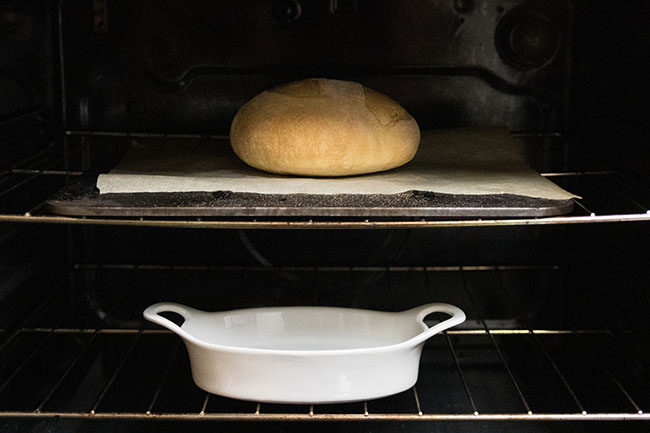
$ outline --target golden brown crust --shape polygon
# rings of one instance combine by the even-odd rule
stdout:
[[[275,173],[308,176],[340,176],[362,174],[386,170],[400,166],[411,160],[417,151],[420,139],[420,132],[416,122],[401,106],[386,96],[353,82],[322,79],[309,79],[280,86],[257,95],[238,112],[231,125],[230,136],[233,150],[246,163],[259,169]]]

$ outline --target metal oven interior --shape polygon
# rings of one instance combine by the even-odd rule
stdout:
[[[641,0],[615,5],[605,1],[443,0],[398,2],[340,1],[74,1],[2,0],[0,8],[0,308],[0,431],[213,431],[217,429],[391,431],[646,431],[650,408],[649,285],[650,202],[647,89],[648,12]],[[230,119],[241,105],[265,87],[307,76],[351,78],[391,95],[411,111],[423,128],[507,125],[522,142],[532,167],[580,197],[568,216],[508,218],[417,218],[410,215],[330,217],[283,213],[258,217],[70,216],[53,213],[46,202],[79,177],[108,170],[120,158],[132,138],[168,143],[189,139],[225,146]],[[356,404],[299,406],[241,402],[203,393],[190,380],[187,353],[174,335],[144,323],[140,312],[158,300],[177,301],[213,310],[272,305],[336,305],[397,311],[430,301],[450,302],[466,309],[468,322],[426,343],[417,387],[396,396]]]

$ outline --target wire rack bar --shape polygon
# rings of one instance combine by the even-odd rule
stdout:
[[[154,407],[165,384],[169,375],[179,349],[181,339],[177,340],[173,350],[170,359],[157,388],[148,407],[147,412],[150,415]]]
[[[579,340],[586,351],[599,367],[617,388],[638,413],[643,413],[643,411],[634,400],[614,374],[591,348],[584,339],[583,335],[576,330],[573,333],[578,340]],[[634,368],[638,368],[641,363],[632,356],[625,348],[616,335],[612,331],[609,334],[616,345],[623,354],[625,356],[634,363]],[[594,313],[592,309],[585,303],[580,306],[602,323],[604,323],[601,317]]]
[[[13,329],[11,334],[0,344],[0,353],[26,328],[24,327],[38,316],[44,313],[44,310],[51,305],[52,300],[56,297],[64,285],[64,281],[60,281],[50,295],[46,296],[36,307],[31,314],[21,321],[19,326],[15,329]]]
[[[525,138],[529,137],[540,138],[563,138],[565,135],[565,133],[561,131],[518,131],[516,130],[511,132],[513,136],[518,137]]]
[[[563,385],[569,394],[574,403],[575,403],[581,414],[586,415],[587,413],[583,405],[577,396],[575,392],[564,375],[559,368],[557,364],[552,357],[540,339],[532,333],[534,337],[533,339],[538,348],[539,348],[557,375],[560,379]]]
[[[636,188],[639,188],[647,192],[650,192],[650,187],[647,183],[648,179],[643,177],[639,178],[638,176],[631,175],[627,173],[623,173],[619,171],[615,171],[615,176],[619,178],[623,182]]]
[[[417,412],[419,416],[422,416],[423,414],[420,403],[420,400],[418,395],[416,386],[413,387],[413,392],[417,409]]]
[[[84,345],[77,355],[69,365],[61,376],[53,386],[35,410],[35,412],[40,412],[57,390],[62,384],[92,344],[97,336],[101,333],[102,329],[98,328],[93,330],[92,335]],[[126,294],[120,298],[110,310],[109,314],[113,312],[121,303],[126,298]],[[57,327],[52,329],[52,333],[57,333],[61,328]]]
[[[34,215],[41,209],[46,206],[47,202],[50,198],[48,197],[26,211],[24,215],[29,216]],[[54,192],[50,197],[58,193]]]
[[[229,139],[229,134],[213,134],[191,133],[166,133],[146,132],[130,131],[132,132],[114,131],[72,130],[66,130],[63,134],[71,136],[95,136],[124,137],[167,138],[206,138]],[[563,132],[554,131],[544,132],[526,131],[513,131],[512,135],[516,137],[533,137],[537,138],[550,137],[556,137],[560,138],[564,136]]]
[[[616,332],[610,331],[608,334],[618,349],[619,353],[620,353],[624,356],[633,364],[633,368],[639,372],[643,370],[643,363],[628,350],[623,343],[619,337]],[[584,303],[579,306],[590,314],[589,315],[596,321],[606,326],[607,324],[600,315],[595,312],[591,306],[587,303]],[[622,333],[626,333],[631,331],[616,331]],[[577,334],[581,332],[576,330]]]
[[[631,204],[636,207],[643,212],[647,212],[649,208],[647,205],[642,204],[635,200],[622,193],[596,177],[585,176],[584,178],[593,184],[597,186],[605,189],[609,191],[614,195],[619,198]]]
[[[0,192],[0,198],[8,194],[13,191],[18,189],[23,186],[39,177],[39,174],[34,174],[16,183],[11,185]]]
[[[31,168],[24,166],[29,165],[33,165],[35,162],[47,157],[54,147],[62,141],[59,137],[58,139],[51,141],[44,149],[26,157],[13,164],[8,168],[0,172],[0,176],[2,177],[13,174],[19,174],[18,171]],[[55,164],[50,163],[44,168],[49,169],[53,168]],[[6,177],[0,181],[0,184],[4,183],[9,179]],[[57,161],[59,163],[64,159],[60,157]]]
[[[33,108],[29,110],[23,110],[19,112],[9,113],[11,114],[0,116],[0,127],[8,124],[14,122],[32,117],[41,116],[46,115],[50,113],[50,109],[45,107],[41,107],[37,108]]]
[[[493,346],[495,349],[499,358],[509,377],[517,392],[522,403],[528,414],[532,414],[531,409],[522,391],[521,387],[515,378],[493,334],[489,332],[489,329],[485,320],[467,285],[465,274],[461,270],[461,276],[463,289],[478,315],[479,319],[483,326],[485,331],[489,336]]]
[[[444,332],[446,341],[451,353],[454,360],[455,365],[464,388],[465,393],[467,397],[473,411],[473,416],[478,416],[479,413],[474,400],[472,396],[466,379],[459,362],[457,354],[455,350],[452,342],[448,334],[448,330]]]
[[[650,414],[626,413],[591,413],[587,414],[573,413],[562,414],[548,413],[521,414],[513,413],[447,414],[404,414],[400,413],[388,414],[377,413],[345,414],[327,414],[263,413],[172,413],[100,412],[35,412],[7,411],[0,413],[0,417],[9,418],[52,418],[75,419],[120,420],[165,420],[188,421],[209,420],[234,421],[403,421],[552,421],[650,421]]]
[[[540,338],[533,331],[530,334],[536,346],[540,349],[544,356],[551,366],[556,374],[560,379],[564,387],[567,391],[578,409],[582,415],[586,415],[587,413],[583,405],[577,396],[575,392],[544,345]],[[513,307],[517,308],[519,307],[510,294],[505,288],[501,273],[497,271],[498,287],[508,301]],[[525,318],[525,313],[521,315]],[[525,319],[521,320],[525,323]]]
[[[591,218],[596,217],[596,214],[590,209],[585,206],[581,201],[577,199],[573,199],[573,202],[579,206],[585,213],[587,215]]]
[[[209,392],[208,394],[207,392],[202,405],[202,406],[198,414],[202,416],[205,415],[205,411],[209,402],[210,396]],[[258,403],[258,409],[257,409],[259,412],[259,405]]]
[[[73,360],[68,366],[64,372],[38,406],[34,411],[39,413],[48,402],[60,386],[65,380],[92,344],[98,334],[97,330],[92,335],[90,339],[84,345],[77,355]]]
[[[61,138],[51,141],[45,148],[26,157],[18,161],[10,166],[11,167],[0,172],[0,177],[10,173],[14,170],[26,167],[22,167],[31,163],[36,160],[44,158],[55,146],[61,142]]]
[[[35,174],[40,175],[63,176],[79,176],[84,173],[81,171],[58,170],[36,169],[11,169],[7,171],[11,174]]]
[[[616,223],[646,221],[650,221],[650,212],[636,214],[623,214],[553,217],[533,219],[509,219],[497,220],[491,219],[469,220],[437,220],[391,221],[373,220],[355,221],[318,221],[309,220],[287,221],[207,220],[203,218],[193,218],[181,220],[173,220],[151,219],[142,217],[134,219],[119,219],[101,218],[29,215],[19,214],[0,214],[0,222],[65,224],[74,225],[154,227],[163,228],[247,229],[270,229],[274,230],[293,229],[398,229],[453,227],[521,226],[561,225],[593,223]]]
[[[39,172],[42,170],[36,170],[36,172],[30,175],[26,178],[9,186],[1,191],[0,192],[0,198],[17,189],[27,184],[45,174]],[[82,151],[86,146],[88,144],[82,144],[72,151],[66,156],[60,157],[48,164],[43,170],[49,170],[58,165],[66,161],[70,156]],[[20,174],[13,171],[17,169],[11,169],[6,171],[10,174]],[[7,178],[0,180],[0,184],[8,182],[9,176]]]
[[[74,270],[96,270],[100,269],[111,270],[150,271],[206,271],[210,272],[219,271],[271,272],[276,273],[281,270],[289,272],[378,272],[386,271],[393,272],[440,272],[475,271],[491,271],[496,269],[507,271],[530,270],[559,270],[561,266],[555,265],[501,265],[497,266],[489,265],[463,266],[465,265],[453,266],[353,266],[281,266],[242,266],[220,265],[168,265],[158,264],[98,263],[77,263],[72,266]]]
[[[229,135],[225,134],[205,134],[165,133],[139,132],[102,131],[77,130],[67,130],[64,134],[68,136],[97,137],[108,137],[141,138],[153,138],[186,139],[221,139],[225,140],[229,139]]]
[[[612,170],[601,170],[599,171],[576,171],[554,172],[546,172],[540,173],[541,176],[546,177],[573,177],[590,176],[613,175],[617,173]]]
[[[46,333],[46,337],[41,340],[22,360],[21,364],[15,368],[14,368],[12,372],[5,380],[0,386],[0,395],[2,392],[24,368],[40,351],[43,346],[47,343],[54,334],[54,332]],[[56,325],[64,322],[72,313],[71,311],[60,318]]]
[[[637,413],[642,414],[643,412],[636,402],[634,400],[620,382],[611,371],[603,362],[593,351],[588,345],[581,337],[578,333],[575,333],[576,338],[580,339],[583,346],[590,355],[596,362],[601,369],[607,376],[616,386],[619,390],[633,407]]]
[[[95,401],[89,414],[95,414],[97,408],[118,376],[122,368],[126,363],[138,342],[142,334],[140,331],[136,336],[123,357],[120,363],[116,369],[113,373],[108,381]]]

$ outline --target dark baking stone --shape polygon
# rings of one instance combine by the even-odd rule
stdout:
[[[570,200],[548,200],[508,194],[482,195],[457,195],[418,191],[409,191],[397,194],[345,194],[333,195],[237,193],[228,191],[176,193],[118,193],[100,194],[96,186],[97,175],[85,175],[75,180],[65,187],[54,197],[47,201],[52,213],[74,216],[148,216],[171,217],[196,216],[215,217],[244,217],[263,216],[286,217],[320,216],[325,217],[369,217],[374,216],[400,218],[423,217],[533,217],[559,215],[571,212],[574,203]]]

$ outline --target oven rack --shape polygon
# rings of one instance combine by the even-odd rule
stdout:
[[[0,417],[19,418],[132,419],[141,419],[250,421],[348,421],[352,420],[419,421],[550,421],[650,420],[650,415],[640,409],[624,388],[619,389],[622,400],[626,400],[630,409],[618,412],[586,411],[568,382],[564,382],[566,392],[575,401],[575,409],[570,412],[537,412],[522,394],[520,412],[499,412],[491,408],[485,411],[475,403],[475,399],[461,364],[457,359],[456,350],[451,338],[459,336],[499,336],[510,335],[517,344],[526,344],[525,339],[534,340],[540,336],[551,334],[565,338],[580,338],[585,334],[595,335],[607,341],[607,333],[583,331],[576,334],[572,331],[533,331],[496,332],[480,330],[473,330],[450,332],[436,338],[447,344],[451,355],[455,358],[457,372],[453,375],[445,375],[442,380],[447,381],[457,375],[458,389],[452,391],[457,394],[462,388],[471,409],[463,413],[431,411],[430,407],[436,404],[427,399],[428,395],[418,390],[418,385],[400,394],[373,401],[335,405],[284,405],[237,401],[203,392],[197,388],[181,398],[199,403],[194,410],[172,411],[158,411],[155,405],[163,399],[169,399],[167,385],[170,374],[182,373],[183,387],[187,390],[194,386],[189,375],[189,364],[179,343],[166,345],[175,348],[164,361],[165,367],[149,400],[137,401],[142,405],[139,411],[127,406],[125,410],[114,409],[120,405],[113,400],[104,400],[108,394],[113,399],[120,393],[124,399],[129,398],[127,385],[121,382],[125,376],[134,374],[133,367],[138,361],[133,354],[141,355],[142,347],[154,344],[146,341],[161,335],[174,339],[167,331],[159,331],[96,329],[74,330],[22,329],[24,334],[61,335],[84,337],[86,343],[81,351],[38,405],[27,410],[0,410]],[[52,403],[51,396],[60,391],[61,384],[69,377],[76,365],[75,361],[83,356],[97,336],[114,334],[129,337],[123,343],[126,354],[101,390],[100,395],[89,401],[91,409],[81,410],[62,410],[43,408]],[[425,368],[421,368],[419,383],[433,379],[438,372],[427,372]],[[432,355],[433,350],[426,346],[423,354],[425,358]],[[559,368],[555,379],[565,380]],[[170,371],[176,366],[183,367],[184,372]],[[602,382],[615,381],[612,377],[604,377]],[[443,389],[437,391],[447,394],[452,390]],[[140,385],[136,380],[129,385],[136,387]],[[19,365],[17,372],[21,373],[24,365]],[[135,404],[132,399],[126,406]],[[509,368],[504,361],[502,368]],[[25,362],[33,360],[31,355]],[[102,405],[110,407],[103,410]]]
[[[205,393],[193,384],[187,355],[179,338],[170,332],[151,326],[100,327],[90,321],[78,323],[80,315],[65,310],[64,281],[34,308],[29,318],[0,334],[0,418],[44,418],[201,421],[206,420],[241,421],[493,421],[649,421],[650,377],[647,370],[623,343],[638,331],[596,315],[596,301],[581,295],[570,305],[583,307],[569,322],[550,321],[559,327],[539,327],[528,319],[504,320],[479,301],[478,296],[500,295],[514,308],[522,301],[515,298],[524,282],[545,281],[552,285],[562,269],[556,266],[358,267],[295,267],[279,268],[224,266],[179,266],[93,263],[75,265],[71,280],[93,285],[130,275],[133,286],[124,287],[123,293],[133,292],[133,287],[157,274],[162,280],[187,279],[184,273],[255,274],[268,285],[258,289],[265,292],[275,283],[268,275],[284,272],[294,276],[301,272],[329,281],[336,275],[358,280],[380,273],[387,284],[370,283],[374,290],[391,290],[393,297],[380,293],[378,299],[391,299],[393,310],[402,308],[401,289],[415,292],[412,302],[438,300],[462,305],[469,317],[465,325],[432,338],[424,348],[417,386],[394,396],[363,402],[332,405],[285,405],[238,401]],[[151,302],[151,292],[172,293],[153,280],[151,291],[138,287],[142,300],[127,300],[117,292],[109,296],[116,301],[104,311],[106,315],[118,314],[119,310],[140,311],[142,303]],[[223,278],[224,292],[239,284]],[[358,285],[350,290],[366,290]]]
[[[63,135],[50,143],[41,151],[0,172],[0,221],[9,222],[76,224],[203,228],[413,228],[460,226],[533,225],[637,221],[650,221],[650,188],[645,181],[622,173],[585,154],[575,157],[571,166],[566,165],[563,155],[576,151],[562,132],[523,132],[515,133],[524,143],[532,165],[544,176],[582,197],[574,200],[574,211],[570,215],[553,217],[444,219],[401,217],[346,218],[342,217],[226,217],[218,218],[184,217],[69,217],[49,213],[46,204],[66,183],[88,171],[107,171],[117,159],[107,165],[98,161],[97,154],[106,153],[106,149],[122,149],[130,138],[144,138],[163,141],[178,140],[225,140],[227,136],[215,135],[150,133],[103,131],[82,131],[68,130]]]

